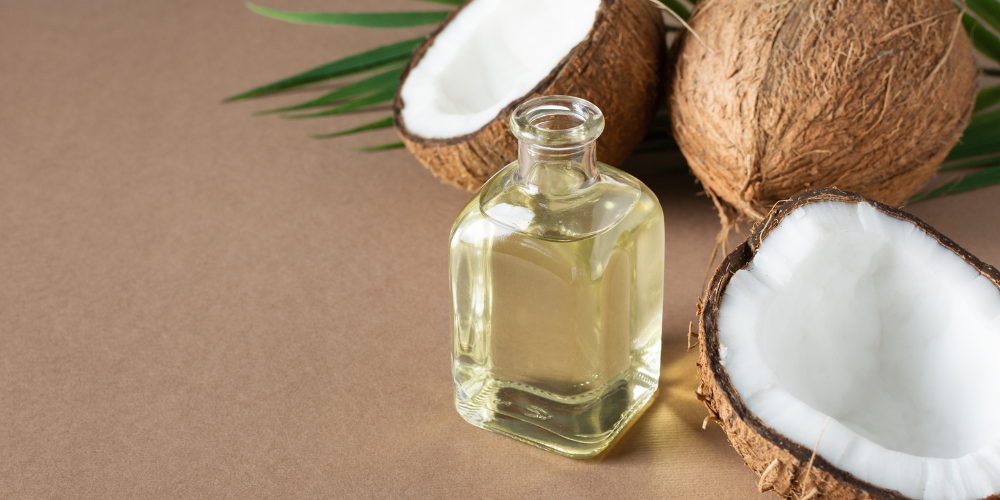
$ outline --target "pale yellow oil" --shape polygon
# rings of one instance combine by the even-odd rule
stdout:
[[[462,211],[453,229],[450,244],[450,273],[453,309],[453,370],[457,411],[470,423],[570,457],[587,458],[602,452],[646,405],[656,390],[659,374],[662,309],[664,233],[662,212],[654,195],[632,176],[600,164],[598,181],[579,189],[580,171],[556,163],[535,168],[531,187],[517,186],[516,162],[493,177]]]

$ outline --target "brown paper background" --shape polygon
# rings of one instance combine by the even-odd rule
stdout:
[[[469,195],[437,182],[403,150],[367,155],[351,148],[396,140],[389,130],[324,141],[307,137],[364,123],[386,113],[309,121],[249,116],[252,111],[301,100],[308,94],[222,106],[221,98],[345,55],[424,31],[295,26],[252,15],[239,1],[36,0],[4,3],[0,26],[0,498],[774,498],[756,493],[756,480],[714,424],[701,431],[705,410],[694,398],[694,358],[683,346],[718,224],[711,207],[687,173],[656,174],[669,156],[638,156],[628,163],[660,196],[667,218],[667,248],[664,367],[660,395],[646,414],[602,461],[577,463],[469,426],[453,411],[450,375],[446,243],[450,225]],[[1000,190],[994,188],[918,204],[911,210],[988,262],[1000,263]],[[436,9],[432,4],[384,0],[369,6],[341,0],[272,0],[270,7],[304,10]]]

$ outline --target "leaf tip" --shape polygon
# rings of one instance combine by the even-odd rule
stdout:
[[[255,90],[251,90],[227,97],[222,100],[222,103],[225,103],[242,100],[252,97],[256,95]]]

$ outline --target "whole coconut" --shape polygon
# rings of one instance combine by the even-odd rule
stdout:
[[[686,32],[679,41],[675,70],[668,93],[674,135],[692,169],[721,209],[724,220],[733,214],[759,221],[777,203],[808,189],[831,186],[860,193],[889,205],[899,205],[925,182],[959,139],[971,116],[975,97],[977,72],[970,43],[949,0],[711,0],[700,2],[689,23],[697,36]]]

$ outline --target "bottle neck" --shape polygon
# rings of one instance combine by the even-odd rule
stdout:
[[[596,141],[567,147],[548,147],[521,141],[519,145],[517,180],[521,186],[533,192],[542,192],[552,194],[563,194],[567,192],[588,187],[596,181],[598,174],[596,159]]]
[[[604,116],[596,106],[585,100],[569,96],[546,96],[529,100],[522,104],[512,113],[510,121],[511,131],[519,142],[519,154],[516,182],[531,193],[564,194],[593,185],[599,176],[596,160],[596,141],[604,127]]]

